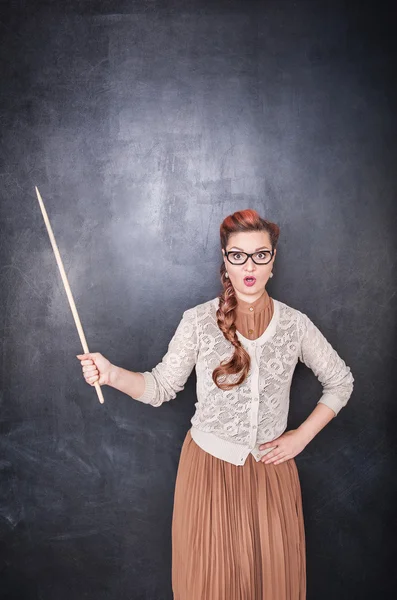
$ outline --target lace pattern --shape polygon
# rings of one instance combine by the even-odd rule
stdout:
[[[261,444],[280,435],[286,429],[289,406],[289,396],[294,370],[299,359],[312,370],[323,386],[323,393],[318,401],[327,405],[337,414],[347,402],[352,392],[354,379],[350,369],[309,317],[300,311],[274,299],[278,306],[277,317],[269,335],[260,336],[257,340],[240,340],[251,356],[251,368],[245,381],[238,387],[225,391],[218,388],[212,380],[212,373],[215,367],[232,356],[234,347],[223,335],[217,324],[216,313],[220,300],[216,297],[206,302],[185,310],[163,358],[152,370],[142,373],[145,379],[145,391],[137,400],[156,406],[173,399],[182,389],[195,366],[197,377],[197,401],[191,422],[194,427],[204,432],[209,432],[224,440],[249,447],[253,446],[253,428],[258,429],[254,439]],[[228,382],[237,381],[238,375],[228,377]]]

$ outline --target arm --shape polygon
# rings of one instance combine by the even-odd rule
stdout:
[[[140,373],[131,371],[115,365],[112,365],[109,375],[109,385],[135,399],[135,398],[143,393],[145,386],[144,376]]]
[[[350,369],[316,326],[305,313],[300,313],[299,324],[300,350],[298,359],[312,370],[323,386],[323,392],[314,410],[298,429],[302,432],[309,442],[330,420],[332,420],[347,403],[352,393],[354,379]]]
[[[323,403],[319,401],[314,409],[307,418],[296,430],[301,433],[306,445],[308,443],[336,416],[333,410]]]
[[[140,395],[135,396],[135,399],[144,403],[154,406],[159,406],[164,402],[175,398],[177,393],[182,390],[197,361],[198,349],[197,316],[196,308],[194,307],[184,311],[174,335],[169,343],[167,352],[162,359],[152,370],[133,374],[143,377],[144,386],[143,391]]]
[[[310,367],[321,383],[323,388],[323,392],[314,409],[309,416],[297,429],[285,432],[275,440],[261,445],[260,450],[274,448],[260,459],[265,463],[279,464],[297,455],[315,436],[325,425],[331,421],[346,404],[352,392],[354,379],[349,368],[320,331],[307,316],[299,311],[298,322],[299,360]],[[273,446],[277,440],[277,446]]]
[[[262,462],[267,463],[273,462],[277,464],[295,456],[302,451],[305,447],[326,424],[335,417],[334,411],[323,403],[318,402],[315,408],[306,420],[295,430],[290,430],[284,433],[275,440],[265,443],[260,446],[260,450],[270,448],[274,448],[263,457],[261,458]],[[275,441],[277,441],[277,445],[275,449],[274,447]]]

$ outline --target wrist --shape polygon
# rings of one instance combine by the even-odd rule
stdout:
[[[119,373],[120,369],[118,366],[111,364],[108,377],[108,385],[114,387],[115,384]]]
[[[302,423],[297,429],[298,432],[301,437],[304,441],[306,445],[314,438],[316,434],[304,423]]]

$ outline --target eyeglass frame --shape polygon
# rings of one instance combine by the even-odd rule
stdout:
[[[251,258],[255,265],[261,266],[266,265],[270,263],[274,255],[274,247],[271,251],[267,250],[258,251],[250,254],[243,251],[232,251],[234,250],[226,251],[225,249],[225,255],[230,264],[234,265],[235,266],[240,266],[244,264],[248,261],[249,258]],[[258,253],[261,252],[270,252],[271,256],[268,262],[264,263],[258,263],[253,259],[253,255]],[[231,262],[228,255],[234,252],[247,255],[246,256],[246,260],[242,263],[237,263],[239,264],[233,263]]]

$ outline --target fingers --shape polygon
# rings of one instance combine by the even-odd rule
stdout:
[[[263,464],[272,464],[272,463],[276,465],[286,461],[293,457],[285,452],[281,452],[277,455],[272,457],[272,458],[267,459],[264,456],[265,460],[260,459],[265,463]]]
[[[284,451],[278,447],[276,448],[270,452],[269,452],[261,458],[262,462],[264,462],[271,458],[275,457],[279,455]]]
[[[273,462],[275,463],[286,456],[286,451],[280,448],[278,448],[270,452],[261,458],[261,461],[266,464],[272,463]]]
[[[97,352],[93,352],[95,353],[85,353],[76,355],[77,358],[82,359],[90,359],[94,360],[100,356],[101,356],[101,353]]]
[[[94,356],[94,354],[92,353],[84,353],[86,354],[82,354],[76,355],[77,358],[81,360],[93,360]]]
[[[82,366],[93,365],[95,365],[93,358],[89,358],[93,355],[89,354],[85,354],[81,355],[76,355],[77,359],[78,357],[80,361]]]
[[[289,455],[284,456],[282,459],[281,459],[274,462],[275,465],[285,462],[291,459],[293,457]]]
[[[91,384],[92,386],[95,382],[95,381],[99,380],[99,374],[97,373],[93,375],[84,376],[87,383]]]
[[[271,458],[265,458],[265,460],[263,461],[265,464],[274,463],[278,462],[278,461],[286,456],[286,454],[284,453],[279,453],[279,454]]]
[[[85,354],[77,355],[75,356],[80,360],[82,367],[83,375],[85,380],[88,384],[93,385],[99,378],[99,373],[93,359],[89,357],[93,356],[90,352]]]

